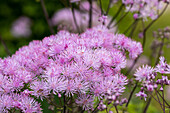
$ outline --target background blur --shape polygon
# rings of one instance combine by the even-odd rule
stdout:
[[[42,9],[41,4],[39,0],[0,0],[0,40],[1,38],[0,47],[0,57],[3,58],[8,56],[8,54],[4,47],[4,43],[9,50],[10,53],[13,54],[21,47],[25,45],[28,45],[29,42],[33,40],[40,40],[47,36],[51,35],[49,28]],[[155,23],[152,26],[147,32],[147,36],[145,49],[143,55],[144,55],[149,58],[151,54],[151,44],[154,39],[152,35],[153,34],[152,32],[159,29],[160,28],[164,28],[168,26],[170,26],[170,5],[168,9],[160,19]],[[63,3],[59,0],[44,0],[49,16],[50,20],[52,18],[56,11],[57,11],[65,7]],[[136,110],[140,112],[143,108],[144,107],[143,100],[142,101],[136,98],[134,98],[130,104],[129,107],[128,111],[131,113],[136,113]],[[133,16],[129,13],[123,21],[119,24],[118,25],[118,29],[119,33],[123,33],[127,27],[128,26],[132,23]],[[148,113],[161,113],[161,109],[159,105],[153,100],[151,105],[148,111]],[[135,33],[134,32],[133,39],[134,39],[142,42],[142,39],[138,38],[139,31],[143,29],[141,23],[139,23]],[[168,62],[170,62],[170,47],[169,49],[166,45],[164,48],[164,53],[163,53]],[[119,7],[119,3],[118,5],[114,5],[111,9],[109,13],[111,16],[115,14]],[[44,109],[44,112],[51,112],[48,109],[47,103],[46,104],[45,100],[42,106],[46,109]],[[110,0],[103,0],[103,6],[105,10],[109,1]],[[57,33],[57,26],[52,27],[54,28],[55,33]],[[119,19],[120,17],[116,18]],[[170,90],[169,93],[170,95]],[[170,101],[170,96],[169,99]]]

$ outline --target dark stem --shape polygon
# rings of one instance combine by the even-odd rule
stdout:
[[[166,101],[157,90],[155,90],[163,100],[168,106],[170,109],[170,104],[169,106],[168,102],[166,102]]]
[[[152,94],[153,93],[149,93],[160,105],[163,111],[164,111],[162,107],[163,104],[159,101],[161,100],[157,100]]]
[[[112,0],[109,0],[109,2],[105,16],[106,15],[108,15],[111,5]]]
[[[101,13],[101,15],[103,15],[103,11],[102,4],[101,0],[99,0],[100,7]]]
[[[96,113],[95,112],[97,109],[100,103],[100,100],[99,102],[96,106],[94,110],[93,109],[92,113]]]
[[[162,109],[163,110],[161,102],[157,93],[157,91],[155,91],[157,96],[157,98],[159,102]]]
[[[115,104],[115,109],[117,113],[119,113],[119,112],[116,105]]]
[[[125,75],[128,75],[134,67],[140,56],[140,54],[134,61],[130,68],[129,69],[126,73]]]
[[[137,18],[127,29],[122,33],[125,34],[130,30],[130,28],[134,26],[137,20]]]
[[[124,16],[125,18],[128,13],[129,13],[132,6],[129,8],[129,9],[118,21],[111,27],[109,28],[113,28],[114,27],[121,22],[124,18]]]
[[[66,2],[62,1],[64,0],[59,0],[61,4],[65,7],[68,7]]]
[[[163,109],[164,113],[165,113],[165,102],[163,101]],[[162,94],[163,99],[164,99],[164,91],[163,89]],[[163,88],[163,85],[162,86]]]
[[[129,98],[128,97],[128,102],[126,104],[126,108],[127,108],[132,97],[135,90],[136,90],[138,82],[135,84],[135,86],[131,92]],[[123,109],[122,113],[124,113],[126,111]]]
[[[150,97],[144,109],[143,113],[146,113],[149,106],[151,102],[152,98],[153,97]]]
[[[164,39],[163,37],[160,45],[160,47],[159,52],[156,60],[155,65],[157,65],[159,61],[159,56],[160,58],[161,54],[164,44]]]
[[[63,109],[63,113],[66,113],[66,99],[65,94],[64,92],[63,98],[64,104]]]
[[[134,92],[137,87],[138,81],[135,85],[135,86],[131,92],[129,98],[128,99],[128,103],[127,101],[126,106],[127,108],[132,97]]]
[[[122,4],[119,8],[116,14],[113,16],[111,20],[107,26],[108,30],[109,29],[112,23],[119,14],[121,11],[124,5]]]
[[[2,38],[0,34],[0,40],[5,50],[6,53],[8,53],[6,54],[10,56],[11,54],[11,53],[6,44]]]
[[[40,0],[41,4],[41,6],[43,10],[44,15],[49,27],[51,34],[55,34],[53,28],[52,27],[52,23],[50,19],[49,18],[48,13],[45,6],[44,1],[45,0]]]
[[[92,28],[92,17],[93,19],[92,15],[93,5],[92,7],[93,3],[92,5],[92,0],[88,0],[90,5],[89,16],[89,28]]]
[[[85,110],[84,109],[80,112],[83,113],[84,113]]]
[[[78,33],[80,33],[80,31],[79,27],[77,23],[77,20],[75,15],[75,11],[73,6],[72,4],[72,9],[71,7],[72,11],[73,19],[77,29]]]
[[[132,38],[133,36],[133,34],[137,26],[138,22],[139,21],[136,21],[133,28],[132,29],[128,37]]]

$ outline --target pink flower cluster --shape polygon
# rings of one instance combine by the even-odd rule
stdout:
[[[78,95],[78,97],[75,102],[85,110],[93,110],[93,101],[96,96],[99,99],[103,99],[109,93],[109,95],[116,96],[115,100],[124,92],[125,86],[127,83],[127,78],[120,72],[122,68],[125,68],[126,64],[126,51],[128,51],[131,58],[135,58],[142,53],[142,48],[141,44],[126,37],[126,36],[119,34],[115,35],[111,33],[108,33],[108,29],[102,26],[100,26],[90,29],[80,35],[67,32],[68,31],[60,31],[57,35],[53,35],[49,37],[45,37],[42,41],[33,41],[27,46],[20,48],[15,54],[10,57],[5,58],[0,60],[0,104],[0,110],[2,111],[9,110],[14,107],[23,111],[24,112],[28,111],[31,112],[41,112],[40,105],[34,100],[30,97],[31,95],[35,97],[43,99],[48,97],[51,93],[61,98],[62,94],[68,97]]]
[[[145,66],[139,67],[134,75],[136,80],[142,83],[142,87],[140,92],[136,94],[136,96],[140,96],[145,98],[145,101],[147,96],[144,92],[145,91],[149,91],[151,92],[155,90],[153,89],[157,90],[157,89],[160,84],[160,88],[161,92],[163,90],[163,86],[166,85],[170,85],[170,81],[167,76],[163,76],[163,74],[170,74],[170,65],[167,64],[164,57],[160,57],[160,61],[155,68],[151,68],[153,67],[147,65]],[[158,73],[162,74],[162,78],[161,80],[159,76],[158,75],[157,77]]]
[[[148,17],[152,19],[153,20],[157,18],[158,16],[158,12],[161,8],[162,10],[163,4],[164,3],[169,3],[169,0],[122,0],[122,3],[125,4],[127,10],[131,10],[130,11],[135,13],[134,16],[135,19],[140,18],[144,18],[142,19],[147,20]]]

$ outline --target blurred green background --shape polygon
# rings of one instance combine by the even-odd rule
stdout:
[[[47,36],[51,35],[48,25],[46,21],[42,10],[41,5],[39,0],[0,0],[0,35],[3,40],[6,44],[11,53],[14,54],[16,50],[25,45],[28,45],[29,42],[33,40],[40,40]],[[25,16],[30,18],[31,20],[31,28],[32,34],[28,37],[27,38],[23,37],[18,38],[14,37],[11,33],[11,29],[13,22],[21,16]],[[147,32],[147,36],[145,49],[143,55],[147,56],[148,58],[151,54],[151,50],[150,47],[153,40],[152,31],[154,31],[158,29],[159,28],[164,28],[168,26],[170,26],[170,6],[161,18],[157,21],[152,26]],[[56,11],[62,8],[64,8],[64,5],[59,1],[61,0],[44,0],[49,16],[50,19]],[[142,110],[146,102],[145,102],[134,96],[129,106],[128,112],[131,113],[138,113],[142,112]],[[131,13],[129,13],[122,21],[119,25],[118,23],[118,29],[119,33],[123,33],[132,22],[133,20],[132,16],[133,17]],[[152,100],[152,103],[148,110],[148,113],[160,113],[162,112],[160,107],[156,101]],[[134,39],[142,42],[143,39],[139,39],[138,36],[140,30],[141,32],[142,28],[142,27],[141,23],[139,23],[134,33],[133,38]],[[166,47],[164,47],[164,55],[168,62],[170,62],[170,49]],[[8,56],[1,42],[0,45],[0,57],[3,58]],[[119,5],[114,5],[116,6],[112,7],[109,13],[111,16],[115,14],[119,7]],[[47,102],[43,101],[42,106],[44,109],[43,113],[49,112]],[[102,0],[102,4],[105,10],[107,8],[109,1],[110,0]],[[55,33],[57,33],[57,27],[54,27]],[[118,20],[120,17],[119,15],[116,19]],[[151,21],[147,21],[146,24],[150,22]],[[154,59],[153,61],[151,64],[154,64]]]

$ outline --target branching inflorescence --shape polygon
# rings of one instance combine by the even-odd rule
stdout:
[[[126,73],[128,75],[137,61],[143,51],[141,43],[134,41],[123,34],[112,34],[116,32],[115,28],[128,13],[132,12],[135,21],[128,28],[125,32],[126,33],[132,28],[130,35],[131,37],[137,25],[137,20],[142,20],[143,24],[145,20],[150,19],[152,20],[150,24],[143,28],[143,32],[140,33],[140,37],[143,38],[143,48],[145,44],[146,32],[155,21],[163,14],[169,3],[169,0],[121,0],[121,6],[113,17],[112,19],[107,15],[112,4],[116,4],[119,0],[110,0],[106,13],[102,8],[102,1],[99,0],[100,10],[96,3],[91,0],[80,2],[80,0],[68,0],[70,9],[68,8],[61,10],[50,20],[43,0],[41,0],[42,7],[46,17],[47,22],[52,33],[55,34],[52,27],[56,25],[62,29],[57,34],[46,37],[41,41],[35,40],[29,43],[29,45],[21,48],[13,55],[0,60],[0,112],[13,112],[17,111],[29,113],[35,112],[40,113],[42,112],[41,103],[43,101],[47,101],[49,105],[49,109],[53,111],[61,111],[65,113],[69,111],[76,112],[82,112],[86,111],[94,113],[99,110],[111,113],[113,112],[111,110],[114,106],[117,113],[119,112],[117,106],[122,105],[126,103],[125,107],[127,107],[137,87],[140,86],[140,92],[136,93],[136,96],[142,98],[146,101],[147,97],[153,97],[160,105],[163,111],[165,112],[165,108],[170,108],[164,97],[164,89],[165,85],[170,85],[170,82],[165,74],[170,74],[170,66],[165,60],[161,53],[164,45],[164,37],[169,38],[169,28],[167,28],[163,31],[156,32],[155,37],[161,37],[162,41],[158,44],[160,48],[154,68],[148,65],[144,65],[138,68],[129,82],[127,77],[121,72],[126,66],[126,61],[127,57],[134,60],[134,63]],[[122,96],[127,84],[135,81],[136,84],[133,90],[132,90],[128,99]],[[113,26],[111,26],[120,13],[124,6],[127,10]],[[162,7],[162,2],[167,4],[161,13],[159,12]],[[74,6],[79,3],[78,11]],[[68,31],[81,33],[82,34],[71,33]],[[145,111],[146,111],[149,104],[145,107]],[[156,93],[157,99],[155,98],[154,94]],[[107,17],[110,22],[107,22]],[[98,21],[95,19],[99,17]],[[61,15],[61,18],[57,18]]]

